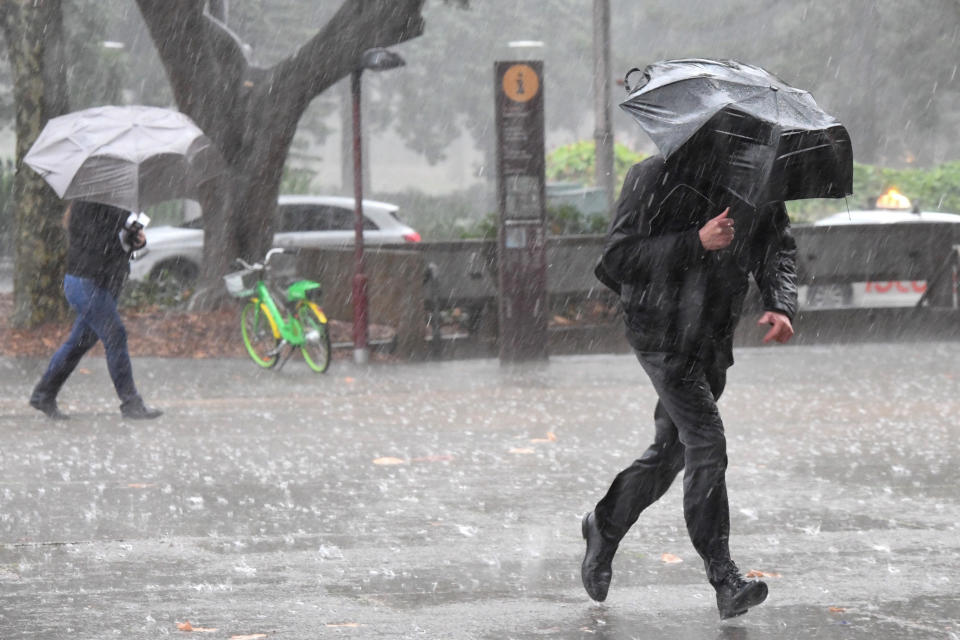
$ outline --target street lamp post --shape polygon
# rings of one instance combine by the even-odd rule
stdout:
[[[597,186],[603,188],[608,211],[613,209],[615,195],[615,182],[614,141],[611,121],[610,42],[610,0],[594,0],[593,13],[594,86],[595,144],[595,179]]]
[[[365,272],[363,231],[364,227],[363,202],[363,180],[361,110],[361,76],[365,69],[377,71],[394,68],[405,64],[403,58],[394,52],[381,48],[366,50],[362,56],[361,65],[351,73],[351,86],[353,121],[354,199],[355,197],[355,238],[353,292],[353,326],[354,360],[357,364],[365,364],[369,361],[367,279]]]

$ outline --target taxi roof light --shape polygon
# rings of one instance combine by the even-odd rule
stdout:
[[[910,200],[899,192],[895,187],[891,187],[887,191],[877,199],[875,205],[877,209],[904,210],[909,210],[912,206]]]

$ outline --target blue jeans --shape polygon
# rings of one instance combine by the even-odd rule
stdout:
[[[116,297],[108,290],[97,286],[92,280],[66,274],[64,282],[64,291],[68,302],[78,315],[67,339],[54,354],[45,373],[33,393],[40,398],[54,399],[62,386],[85,354],[100,340],[104,345],[108,370],[118,395],[122,402],[127,402],[138,397],[133,378],[127,343],[127,334],[117,309]]]

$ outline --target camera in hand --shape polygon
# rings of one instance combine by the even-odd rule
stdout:
[[[131,212],[124,224],[124,228],[121,232],[121,244],[125,250],[129,251],[141,248],[139,237],[139,233],[149,224],[150,220],[149,216],[142,212],[136,213]]]

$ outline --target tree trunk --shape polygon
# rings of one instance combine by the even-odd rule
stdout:
[[[61,0],[1,0],[0,13],[14,79],[14,94],[16,114],[16,173],[14,185],[14,227],[15,257],[13,322],[16,326],[32,327],[44,322],[62,318],[67,310],[61,292],[66,248],[65,233],[61,223],[64,204],[37,174],[23,165],[23,158],[49,119],[64,114],[68,110]]]
[[[284,164],[300,118],[312,99],[357,68],[363,51],[373,47],[390,46],[421,35],[423,27],[421,11],[424,0],[348,0],[319,32],[294,54],[268,70],[250,65],[238,40],[217,22],[204,17],[202,0],[136,0],[164,66],[179,108],[196,122],[220,149],[226,162],[226,172],[200,197],[204,212],[204,254],[197,305],[209,308],[222,299],[222,277],[236,256],[249,260],[261,260],[272,242],[275,209]]]

